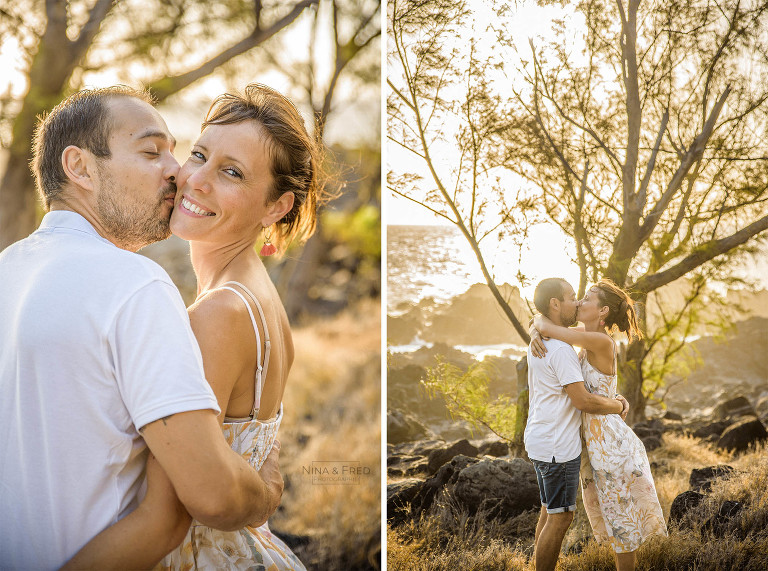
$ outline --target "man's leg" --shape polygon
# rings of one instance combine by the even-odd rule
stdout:
[[[540,535],[541,531],[546,523],[547,519],[547,513],[546,508],[543,504],[541,507],[540,516],[536,527],[535,534],[535,543],[537,543]]]
[[[580,461],[580,456],[562,463],[533,460],[541,497],[542,508],[535,535],[535,567],[537,571],[550,571],[554,569],[559,556],[565,534],[573,519],[577,496]]]
[[[536,542],[535,565],[536,571],[554,571],[558,559],[564,537],[574,517],[574,513],[571,511],[547,514],[546,522],[542,529]]]

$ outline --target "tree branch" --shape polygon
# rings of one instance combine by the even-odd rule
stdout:
[[[628,288],[634,291],[648,293],[662,286],[672,282],[704,263],[733,249],[745,243],[768,228],[768,214],[757,221],[727,237],[710,241],[695,248],[693,252],[674,266],[666,270],[642,277]]]
[[[90,47],[103,22],[118,0],[98,0],[90,11],[88,20],[80,30],[78,38],[73,42],[71,46],[73,57],[76,61],[80,60]]]
[[[680,165],[670,181],[665,191],[650,213],[645,218],[635,240],[638,247],[650,236],[675,193],[679,190],[685,177],[694,163],[700,159],[713,132],[718,117],[731,90],[729,85],[715,104],[701,132],[694,138],[693,142],[683,157]]]
[[[295,4],[291,11],[266,29],[256,29],[247,37],[200,65],[196,68],[180,75],[163,78],[150,84],[149,89],[154,95],[157,101],[160,102],[199,79],[209,74],[217,67],[261,44],[295,21],[304,9],[319,2],[319,0],[301,0]]]

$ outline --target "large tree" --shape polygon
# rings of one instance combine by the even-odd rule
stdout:
[[[488,56],[508,79],[499,105],[499,82],[488,82],[477,113],[496,126],[488,132],[486,166],[495,170],[501,165],[518,178],[525,197],[524,212],[534,204],[575,241],[581,294],[588,283],[604,276],[629,289],[638,304],[648,339],[633,341],[621,355],[622,386],[633,405],[632,421],[643,417],[649,385],[643,391],[644,375],[667,370],[648,359],[651,350],[664,346],[662,361],[679,352],[695,315],[700,313],[707,279],[727,279],[731,261],[765,236],[768,169],[765,148],[767,87],[766,3],[741,3],[584,0],[577,3],[541,2],[562,9],[549,38],[522,43],[507,33],[512,13],[506,3],[498,3],[497,20],[485,33],[495,40]],[[399,109],[411,118],[426,117],[443,102],[438,93],[444,85],[433,52],[447,53],[435,34],[431,43],[424,44],[432,23],[427,19],[404,36],[410,49],[395,57],[427,79],[392,85],[392,93],[409,93],[417,87],[423,94]],[[683,302],[650,331],[642,309],[651,296],[684,277],[688,280]],[[395,190],[428,205],[437,197],[400,185]],[[433,8],[438,2],[404,2],[411,10]],[[423,140],[422,159],[428,161],[429,140]],[[397,34],[396,12],[391,12],[392,28]],[[470,64],[453,60],[468,71]],[[399,144],[407,139],[394,134]]]
[[[582,278],[580,287],[603,276],[628,289],[639,304],[641,320],[651,341],[635,340],[627,348],[621,368],[624,389],[634,406],[634,420],[643,416],[647,393],[642,387],[650,348],[658,339],[657,331],[647,329],[644,309],[649,295],[687,275],[691,281],[681,315],[690,317],[707,277],[726,277],[724,261],[743,252],[768,230],[768,165],[766,143],[768,84],[768,2],[686,2],[585,0],[574,5],[548,42],[530,41],[527,62],[518,68],[524,81],[514,87],[509,112],[510,126],[503,136],[506,166],[537,188],[549,217],[574,240]],[[513,37],[501,41],[514,46]],[[680,342],[667,347],[676,352]]]

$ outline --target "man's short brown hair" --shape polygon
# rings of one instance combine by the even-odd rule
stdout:
[[[537,284],[534,294],[534,304],[537,310],[543,315],[548,317],[550,299],[555,298],[564,302],[564,294],[563,287],[567,280],[560,278],[546,278]]]

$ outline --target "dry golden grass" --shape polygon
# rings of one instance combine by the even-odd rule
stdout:
[[[370,300],[330,320],[319,321],[293,331],[296,358],[284,398],[285,416],[280,432],[281,448],[281,468],[286,484],[281,510],[269,521],[275,530],[310,537],[309,545],[294,550],[309,569],[335,570],[376,569],[380,568],[380,517],[381,513],[380,474],[381,427],[380,418],[381,379],[380,338],[380,303]],[[313,483],[310,468],[317,466],[355,465],[364,470],[356,483],[338,484]]]
[[[649,460],[655,464],[655,481],[665,517],[675,496],[688,489],[691,469],[720,464],[730,464],[737,472],[729,479],[716,482],[707,498],[683,521],[691,526],[672,527],[669,537],[656,537],[644,544],[637,552],[637,571],[675,570],[704,571],[765,571],[768,567],[768,445],[763,445],[736,457],[719,452],[695,439],[666,434],[663,447],[649,453]],[[505,526],[490,522],[486,524],[465,524],[465,533],[458,533],[445,514],[433,513],[428,519],[388,530],[388,569],[508,569],[532,570],[531,545],[536,511],[530,513],[528,533],[504,536]],[[566,538],[557,569],[561,571],[598,571],[615,569],[613,552],[607,544],[599,545],[592,540],[588,523],[580,505],[574,522]],[[723,533],[715,534],[702,525],[715,516],[719,506],[726,500],[740,501],[743,506],[742,511],[728,523]],[[512,537],[524,537],[523,541],[514,541]]]

